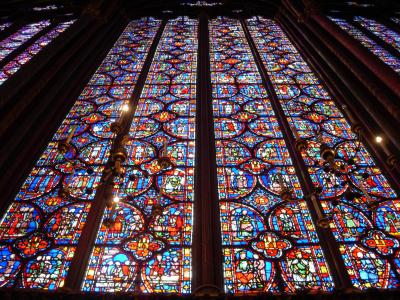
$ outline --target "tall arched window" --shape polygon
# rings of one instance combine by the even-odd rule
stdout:
[[[331,290],[333,285],[307,205],[303,199],[303,194],[276,116],[271,104],[268,93],[259,74],[239,21],[231,19],[217,19],[210,22],[211,56],[211,74],[213,89],[213,100],[218,172],[218,182],[224,263],[225,290],[230,293],[253,292],[293,292],[299,289],[314,289]]]
[[[160,40],[128,133],[129,139],[126,145],[128,157],[124,176],[115,188],[115,194],[122,199],[115,207],[109,209],[104,216],[95,244],[83,286],[84,291],[131,291],[149,293],[189,293],[191,289],[191,257],[193,210],[193,192],[195,149],[195,125],[197,50],[197,21],[192,19],[178,18],[167,22]]]
[[[54,39],[67,29],[70,25],[74,23],[74,21],[66,21],[58,24],[52,29],[39,38],[30,46],[20,54],[16,57],[3,66],[0,70],[0,84],[1,84],[18,71],[21,67],[21,66],[30,61],[31,58],[37,54]]]
[[[380,39],[386,43],[394,47],[398,52],[400,55],[400,35],[396,32],[390,29],[384,25],[372,19],[367,18],[363,17],[355,17],[354,20],[361,25],[366,28],[372,33]]]
[[[342,29],[358,41],[365,47],[368,49],[375,55],[399,74],[400,72],[400,58],[397,56],[390,53],[385,48],[368,36],[363,32],[348,21],[344,19],[331,17],[329,18],[338,25]]]
[[[193,267],[207,245],[193,233],[216,237],[213,256],[219,257],[224,292],[228,294],[295,293],[308,291],[329,293],[342,287],[392,289],[400,287],[400,205],[396,189],[358,135],[358,127],[348,121],[349,111],[342,108],[276,22],[263,16],[244,19],[220,17],[207,19],[183,16],[169,19],[142,18],[130,21],[76,101],[71,101],[71,109],[1,219],[0,226],[0,288],[76,289],[86,292],[132,292],[136,294],[191,294],[197,287],[192,282],[198,271]],[[50,25],[49,20],[22,28],[0,44],[0,53],[5,58],[16,47],[48,26],[54,26],[2,67],[2,81],[68,27],[73,21]],[[219,213],[198,209],[199,188],[195,184],[205,163],[211,173],[205,183],[218,194],[214,200]],[[374,41],[360,37],[361,42],[397,72],[400,67],[398,59],[387,55]],[[195,219],[215,214],[219,216],[217,234],[206,226],[197,229]],[[215,164],[197,159],[208,147],[213,147]],[[358,29],[338,19],[332,19],[358,37]],[[195,110],[199,107],[208,108],[211,116],[206,120]],[[209,136],[195,132],[203,126],[210,126]]]
[[[326,215],[330,218],[329,227],[333,233],[353,284],[358,288],[364,289],[369,287],[384,288],[399,287],[397,249],[400,245],[396,226],[389,226],[393,222],[397,224],[399,209],[398,196],[379,169],[367,150],[352,131],[351,127],[321,82],[315,75],[276,23],[270,20],[263,19],[253,20],[248,21],[252,33],[266,69],[293,134],[299,139],[307,140],[308,146],[301,153],[313,184],[321,188],[320,203]],[[327,149],[336,149],[330,155]],[[282,75],[286,79],[281,81]]]
[[[10,22],[7,22],[0,24],[0,32],[5,30],[7,28],[11,26],[13,24]]]
[[[25,42],[37,34],[42,30],[50,25],[50,20],[45,20],[34,23],[29,24],[23,27],[4,40],[0,44],[0,61],[4,59],[4,58],[15,50]]]
[[[110,151],[113,140],[113,134],[110,130],[111,124],[121,116],[123,106],[128,102],[131,95],[144,60],[160,22],[152,20],[140,20],[130,23],[73,106],[29,176],[3,218],[0,227],[1,247],[1,286],[54,289],[63,285],[89,210],[102,176]],[[66,146],[61,150],[62,145]]]

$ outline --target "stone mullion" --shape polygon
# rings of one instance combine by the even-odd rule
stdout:
[[[199,29],[198,34],[199,40],[197,74],[196,128],[195,195],[194,212],[195,210],[193,241],[193,290],[196,295],[213,294],[217,294],[223,291],[222,248],[218,192],[215,139],[214,130],[212,99],[209,47],[209,33],[207,16],[202,14],[199,19]]]
[[[380,167],[386,174],[393,187],[398,191],[400,184],[399,178],[400,170],[400,166],[398,162],[398,157],[395,156],[396,150],[385,140],[387,150],[373,142],[376,135],[382,131],[379,127],[380,124],[374,120],[378,113],[373,114],[373,111],[377,112],[379,108],[370,108],[371,104],[364,105],[357,105],[351,99],[355,99],[361,104],[364,100],[372,97],[356,81],[343,65],[339,64],[334,56],[323,46],[318,41],[308,30],[301,30],[297,28],[292,20],[283,14],[278,18],[289,31],[294,38],[292,40],[304,45],[303,50],[304,54],[313,50],[321,59],[315,59],[315,55],[308,55],[311,61],[317,61],[313,65],[320,70],[319,75],[327,71],[330,75],[321,76],[329,86],[331,92],[336,91],[340,94],[335,96],[335,100],[341,99],[341,106],[345,105],[349,108],[344,113],[351,121],[353,125],[358,124],[362,125],[362,134],[363,142],[367,145]],[[342,90],[346,90],[351,94],[340,95]],[[332,83],[335,77],[338,80],[334,87]],[[330,68],[333,71],[329,73]]]
[[[302,9],[298,4],[288,0],[283,0],[284,8],[280,11],[289,18],[296,20],[311,31],[326,47],[336,54],[338,59],[355,75],[383,106],[387,107],[389,112],[393,117],[400,116],[400,107],[396,101],[396,97],[400,97],[400,78],[394,70],[389,67],[353,38],[349,35],[333,22],[316,7],[313,9]],[[371,73],[367,77],[365,71],[362,65],[369,69]],[[349,56],[346,51],[350,52],[353,56]],[[381,85],[385,86],[384,90]],[[331,38],[327,38],[330,34]]]
[[[384,25],[390,29],[397,32],[399,35],[400,33],[400,24],[399,24],[395,22],[390,19],[382,18],[375,18],[377,19],[375,20]],[[400,18],[399,16],[398,16],[397,17],[399,20]]]
[[[50,67],[41,70],[33,81],[26,85],[24,90],[18,92],[9,100],[15,103],[15,107],[21,110],[16,112],[19,117],[12,121],[8,118],[9,114],[1,115],[0,122],[2,129],[9,128],[9,130],[2,133],[1,138],[7,141],[7,147],[1,147],[0,164],[0,185],[4,198],[9,200],[0,203],[0,214],[4,213],[19,188],[32,169],[51,138],[54,132],[72,104],[67,96],[84,88],[85,82],[98,64],[98,59],[102,53],[101,49],[110,45],[101,40],[106,36],[113,36],[112,32],[108,32],[105,26],[99,28],[99,24],[93,23],[90,17],[86,16],[89,20],[84,21],[85,34],[75,35],[81,31],[71,33],[76,38],[66,44],[61,44],[62,51]],[[3,91],[1,86],[0,95],[3,101],[3,96],[13,95],[13,89]],[[24,71],[18,73],[14,76],[24,75]],[[111,30],[115,29],[113,24]]]
[[[307,29],[318,39],[319,43],[323,45],[336,56],[336,62],[331,62],[337,65],[339,62],[346,67],[346,72],[342,75],[347,78],[351,73],[357,80],[349,81],[347,80],[343,82],[349,86],[359,82],[362,83],[362,87],[358,90],[358,94],[371,94],[367,97],[364,96],[357,99],[360,103],[379,126],[396,148],[400,150],[400,132],[394,129],[399,122],[395,116],[400,114],[400,106],[396,100],[396,96],[386,89],[385,86],[390,86],[392,90],[400,95],[400,77],[390,68],[344,32],[332,22],[324,16],[313,14],[312,23],[310,20],[311,16],[304,21],[299,31],[301,32]],[[368,60],[371,58],[372,65],[377,67],[377,64],[385,66],[375,71],[368,72],[348,51],[351,47],[355,47],[361,53],[354,53],[358,58]],[[299,23],[295,23],[293,16],[285,9],[280,13],[287,18],[294,27],[299,27]],[[351,45],[341,45],[335,42],[335,33],[341,37],[345,36],[345,42]],[[379,80],[374,76],[381,76],[388,77],[388,81],[384,82]],[[389,83],[399,81],[399,84],[393,86]],[[368,57],[362,58],[363,53],[368,52]],[[327,34],[333,34],[333,38],[327,38]],[[377,106],[380,111],[385,111],[385,113],[377,113]],[[393,77],[390,75],[394,73]]]
[[[20,20],[16,21],[14,21],[12,25],[1,32],[0,33],[0,41],[1,41],[8,37],[22,28],[22,26],[26,25],[25,23]]]
[[[24,106],[21,102],[17,106],[14,98],[24,87],[24,85],[36,80],[43,72],[42,68],[57,55],[60,56],[59,52],[63,49],[71,48],[74,42],[73,39],[92,26],[90,17],[86,16],[83,16],[53,40],[30,59],[27,63],[23,64],[19,70],[5,81],[0,87],[0,95],[1,101],[0,106],[5,112],[0,114],[2,121],[6,118],[13,116],[11,119],[15,119],[16,115],[23,110]],[[46,34],[62,22],[58,22],[43,34]],[[6,131],[7,126],[3,126],[0,130],[1,134]],[[4,125],[10,124],[10,118]],[[47,81],[40,81],[41,85]],[[76,49],[70,49],[72,53]],[[57,65],[59,62],[53,63],[53,65]],[[48,76],[48,80],[50,80],[52,76]],[[54,67],[49,69],[55,69]]]
[[[349,35],[325,16],[318,14],[314,14],[306,22],[305,20],[304,25],[319,38],[324,45],[337,54],[338,59],[361,81],[369,92],[373,94],[376,99],[383,105],[394,118],[400,117],[400,109],[398,104],[394,99],[400,96],[400,78],[395,71],[388,66],[356,40]],[[368,68],[371,73],[366,73],[362,67],[363,64]],[[384,85],[388,90],[382,89],[379,85]],[[349,51],[353,57],[351,57],[344,52]],[[333,38],[327,38],[326,33],[330,34]]]
[[[348,22],[359,30],[363,33],[369,38],[371,39],[395,57],[399,57],[400,55],[400,53],[391,45],[382,40],[382,39],[378,37],[374,34],[368,29],[363,26],[359,23],[353,20],[347,20]]]
[[[0,69],[1,69],[11,61],[26,50],[28,48],[38,39],[49,32],[54,28],[56,27],[57,23],[53,21],[51,21],[50,25],[44,28],[37,33],[25,42],[22,44],[16,49],[7,55],[4,59],[0,61]]]

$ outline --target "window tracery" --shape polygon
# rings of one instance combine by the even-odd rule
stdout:
[[[380,23],[372,19],[367,18],[358,16],[353,18],[355,19],[354,20],[362,26],[369,30],[370,32],[386,43],[393,46],[398,52],[400,55],[400,35],[396,32],[392,30]]]
[[[131,291],[147,293],[189,293],[191,289],[191,253],[193,216],[195,140],[196,75],[197,67],[197,20],[181,17],[168,22],[162,35],[129,131],[129,140],[126,147],[128,154],[125,175],[116,191],[121,199],[114,213],[110,208],[105,215],[95,245],[83,287],[84,291]],[[111,227],[104,224],[109,218],[114,218]],[[165,168],[160,168],[160,159],[168,163]]]
[[[17,72],[22,66],[28,62],[45,47],[52,41],[72,25],[76,20],[72,20],[71,21],[67,21],[61,23],[38,39],[30,46],[24,51],[15,58],[9,62],[0,69],[0,85],[4,83],[7,79]]]
[[[12,23],[10,22],[3,22],[5,23],[1,23],[0,26],[0,32],[4,31],[6,29],[12,25]]]
[[[318,226],[324,226],[312,215],[314,208],[305,200],[304,189],[298,177],[299,166],[292,160],[285,135],[271,102],[271,96],[263,82],[243,29],[249,30],[295,139],[304,140],[306,145],[301,154],[312,182],[320,191],[319,204],[325,215],[326,226],[330,228],[345,265],[353,285],[358,288],[398,288],[400,284],[399,198],[364,145],[359,141],[336,103],[276,22],[262,17],[247,19],[242,25],[238,19],[219,18],[208,20],[212,99],[197,99],[198,20],[185,17],[168,20],[159,40],[154,37],[162,29],[160,20],[149,18],[132,21],[123,32],[73,106],[0,222],[0,287],[57,289],[63,286],[97,189],[101,183],[115,136],[111,129],[113,123],[121,118],[124,105],[132,104],[132,95],[152,44],[156,43],[157,47],[134,113],[125,145],[127,156],[121,177],[115,179],[113,190],[116,204],[104,210],[95,241],[81,287],[84,292],[118,292],[187,294],[192,292],[192,236],[194,216],[198,217],[194,201],[195,148],[199,140],[196,135],[196,101],[208,101],[213,109],[216,155],[222,250],[224,282],[226,293],[294,293],[304,290],[331,292],[335,287],[332,266],[328,265]],[[0,74],[0,84],[70,25],[70,21],[58,24],[5,66]],[[26,41],[51,24],[48,20],[25,26],[0,44],[0,58],[4,58]],[[335,18],[337,24],[347,30],[398,73],[400,69],[399,60],[345,21]],[[329,162],[322,153],[324,148],[334,148],[335,155]],[[384,39],[393,44],[394,40],[385,35]]]
[[[0,62],[8,55],[15,50],[24,43],[44,29],[50,25],[50,20],[44,20],[38,22],[29,24],[24,26],[16,32],[2,41],[1,40],[0,47]]]
[[[210,21],[210,32],[211,76],[213,96],[214,121],[217,155],[217,167],[224,263],[225,290],[230,293],[291,292],[301,289],[312,289],[331,290],[333,285],[324,256],[320,247],[318,238],[306,204],[302,199],[303,193],[267,92],[262,82],[239,21],[232,19],[219,18]]]
[[[314,185],[321,188],[320,200],[322,207],[330,220],[329,225],[337,241],[351,279],[355,287],[362,289],[373,287],[380,288],[395,288],[399,286],[398,267],[398,243],[394,227],[387,227],[389,223],[397,223],[399,212],[398,196],[380,170],[363,144],[352,131],[350,126],[322,83],[315,75],[278,25],[272,20],[259,18],[260,22],[256,19],[248,19],[249,28],[262,58],[287,119],[293,130],[293,134],[308,142],[308,147],[301,153]],[[331,162],[327,162],[321,149],[329,146],[336,150]],[[331,163],[336,167],[334,172],[326,165]],[[283,76],[286,80],[280,80]]]
[[[391,54],[385,49],[352,25],[347,21],[345,19],[329,17],[332,21],[336,23],[338,26],[349,34],[362,44],[362,45],[368,49],[386,64],[399,74],[400,72],[400,59],[397,57]]]
[[[9,287],[55,289],[62,287],[78,241],[103,171],[108,158],[112,139],[110,124],[121,115],[121,107],[128,101],[149,46],[159,25],[158,21],[148,22],[140,20],[130,23],[102,63],[68,114],[5,214],[0,223],[1,262],[0,267],[0,286]],[[64,140],[68,144],[63,152],[59,147]]]

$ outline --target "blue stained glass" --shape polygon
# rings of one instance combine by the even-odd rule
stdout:
[[[28,177],[0,223],[0,248],[3,257],[11,257],[7,263],[2,261],[0,271],[0,286],[28,288],[55,289],[62,287],[90,208],[100,182],[103,170],[109,156],[112,136],[109,130],[110,124],[121,115],[121,106],[129,100],[135,81],[122,84],[113,80],[121,74],[117,66],[112,73],[105,70],[105,65],[109,64],[110,57],[115,58],[115,64],[120,60],[135,60],[136,46],[132,44],[135,40],[146,46],[142,51],[147,52],[160,22],[147,23],[144,19],[130,23],[115,45],[126,45],[124,52],[116,52],[113,48],[82,93],[59,128]],[[37,41],[45,44],[69,26],[71,22],[66,22],[57,27],[47,35]],[[40,22],[35,28],[23,29],[24,34],[34,35],[41,28],[48,25],[48,22]],[[60,141],[69,142],[64,155],[59,150]],[[131,32],[138,31],[142,34],[130,37]],[[131,74],[131,79],[138,76],[137,72]],[[107,81],[97,80],[108,77]],[[143,64],[143,60],[135,62]]]
[[[197,57],[197,20],[183,17],[168,21],[160,40],[133,118],[126,147],[128,155],[125,175],[115,192],[121,199],[114,213],[111,208],[106,211],[89,264],[82,290],[87,291],[133,291],[141,293],[172,293],[185,294],[191,292],[191,248],[192,242],[195,145],[195,120]],[[168,162],[164,168],[159,161]],[[111,219],[113,225],[107,225]]]
[[[398,73],[400,73],[400,59],[394,56],[378,44],[348,22],[346,20],[338,18],[328,17],[350,35],[360,42],[362,45],[368,49],[385,63]]]
[[[400,19],[395,17],[393,17],[389,19],[393,20],[392,21],[398,24],[400,24]]]
[[[14,59],[5,65],[0,71],[0,85],[4,83],[7,79],[17,72],[22,66],[24,64],[31,60],[31,58],[37,54],[46,46],[53,40],[63,32],[72,24],[73,24],[75,20],[72,21],[62,22],[49,32],[38,39],[30,46],[24,51]]]
[[[391,30],[384,25],[372,19],[367,18],[363,17],[354,17],[354,20],[367,29],[379,38],[388,44],[394,47],[399,53],[400,55],[400,35],[396,32],[392,30]]]
[[[215,137],[217,183],[222,243],[224,290],[229,294],[328,292],[335,288],[308,205],[306,201],[268,92],[262,80],[239,20],[227,18],[209,19],[211,96]],[[129,292],[148,294],[190,294],[192,290],[192,248],[195,159],[198,38],[198,21],[187,17],[168,20],[163,31],[137,105],[125,144],[127,158],[123,165],[123,174],[115,180],[113,195],[119,197],[118,203],[104,210],[81,288],[85,292]],[[124,104],[131,104],[135,85],[162,21],[149,18],[132,21],[126,28],[95,73],[56,132],[0,221],[0,288],[33,288],[54,290],[63,287],[83,229],[109,158],[115,136],[110,125],[122,116]],[[245,21],[261,58],[294,137],[307,141],[306,149],[300,151],[312,182],[322,190],[318,198],[353,285],[360,289],[374,288],[387,289],[400,288],[400,200],[367,150],[351,130],[350,125],[324,86],[275,21],[259,17]],[[58,24],[0,70],[0,85],[74,22],[70,21]],[[330,18],[396,71],[400,73],[400,61],[343,19]],[[51,23],[47,20],[27,25],[0,43],[0,61]],[[399,35],[373,20],[357,17],[356,21],[393,47],[399,49]],[[334,164],[347,167],[340,176],[326,170],[320,149],[322,143],[335,148]],[[65,140],[68,147],[61,153],[60,146]],[[10,25],[0,23],[0,31]]]
[[[0,42],[0,61],[1,61],[20,46],[42,30],[50,25],[50,20],[44,20],[38,22],[29,24],[24,26],[19,30],[7,38]]]
[[[12,23],[10,22],[7,22],[0,24],[0,32],[4,31],[6,29],[12,25]]]
[[[303,195],[284,140],[265,88],[262,82],[239,21],[225,18],[220,18],[209,21],[210,39],[210,52],[214,122],[216,145],[217,173],[223,248],[225,291],[229,293],[255,293],[266,292],[273,293],[292,292],[303,289],[330,290],[334,287],[318,241],[317,235],[305,202],[301,199]],[[282,198],[282,192],[287,188],[290,200]],[[298,245],[308,245],[307,250],[297,250]]]
[[[337,241],[351,280],[355,287],[362,289],[371,288],[398,288],[400,283],[394,272],[396,261],[389,257],[387,253],[394,253],[399,244],[398,233],[399,207],[396,194],[362,143],[358,141],[349,124],[332,100],[327,91],[307,65],[299,53],[280,28],[274,21],[263,18],[254,18],[246,20],[248,27],[257,47],[282,107],[295,137],[307,140],[307,148],[301,153],[314,184],[322,189],[320,199],[323,210],[330,218],[329,225]],[[290,71],[284,66],[276,71],[271,62],[278,62],[284,57],[288,67],[297,64],[296,73],[303,74],[312,79],[309,84],[301,84],[294,82],[282,82],[275,76],[277,72],[293,74],[293,67]],[[343,167],[339,175],[327,171],[326,164],[320,153],[320,147],[322,143],[335,149],[334,165]],[[337,19],[332,19],[341,25],[348,26],[348,24]],[[305,113],[299,113],[299,105]],[[292,93],[280,91],[297,91]]]

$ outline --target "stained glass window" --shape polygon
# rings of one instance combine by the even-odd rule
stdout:
[[[140,20],[131,22],[83,91],[28,177],[0,223],[0,287],[13,287],[55,289],[62,286],[88,213],[95,189],[99,185],[103,169],[109,155],[112,136],[109,128],[111,123],[121,115],[121,106],[129,100],[139,72],[159,23]],[[59,142],[66,140],[70,145],[64,155],[58,151]]]
[[[50,25],[50,20],[44,20],[38,22],[29,24],[24,26],[19,30],[7,38],[0,42],[0,61],[2,61],[5,57],[11,53],[28,40],[45,28]]]
[[[354,20],[367,29],[383,41],[392,46],[398,51],[400,56],[400,35],[396,32],[383,25],[376,21],[375,20],[362,17],[354,17]]]
[[[262,82],[239,21],[231,19],[215,19],[210,22],[210,55],[215,134],[216,138],[218,183],[224,262],[225,291],[231,293],[292,292],[303,289],[332,290],[333,284],[306,203],[302,200],[303,194],[284,140],[265,88]],[[288,199],[284,200],[284,193]]]
[[[115,192],[121,199],[116,210],[110,209],[106,211],[89,264],[83,287],[83,291],[131,291],[147,293],[189,293],[191,289],[191,260],[193,196],[195,137],[195,119],[197,56],[197,20],[185,18],[178,18],[168,22],[162,35],[137,107],[130,130],[127,146],[128,158],[126,165],[126,175]],[[111,226],[106,224],[110,219],[114,220]]]
[[[251,34],[262,57],[264,64],[288,121],[294,129],[293,134],[308,141],[308,146],[302,155],[314,184],[322,189],[320,199],[322,207],[330,220],[329,224],[338,244],[349,275],[355,287],[362,289],[371,288],[398,288],[400,284],[396,274],[399,269],[399,240],[399,212],[400,204],[396,194],[362,143],[358,141],[349,124],[321,82],[316,76],[279,26],[272,20],[262,18],[246,20]],[[322,150],[330,147],[335,149],[335,155],[329,163],[321,156]],[[330,172],[332,164],[336,167],[335,173]]]
[[[67,29],[75,21],[67,21],[61,23],[38,39],[30,46],[14,59],[7,63],[4,67],[0,69],[0,85],[4,83],[7,79],[19,70],[21,66],[30,61],[32,57],[38,53],[54,39]]]
[[[63,8],[63,5],[47,5],[49,6],[39,7],[33,7],[32,10],[35,11],[51,10],[60,9],[58,8]]]
[[[392,21],[398,24],[400,24],[400,18],[393,17],[389,19],[393,20]]]
[[[4,30],[12,25],[12,24],[11,22],[8,22],[0,24],[0,32],[4,31]]]
[[[217,191],[222,252],[214,254],[223,258],[222,269],[225,293],[232,294],[331,292],[343,283],[339,273],[347,274],[355,288],[400,288],[400,200],[365,146],[351,130],[350,124],[327,90],[276,22],[262,17],[243,20],[222,17],[209,20],[207,26],[194,18],[180,17],[164,21],[151,18],[138,19],[129,23],[76,101],[0,221],[0,287],[54,289],[63,287],[70,269],[75,271],[79,257],[75,252],[88,251],[88,259],[78,272],[83,281],[71,284],[85,292],[120,292],[176,294],[190,294],[196,270],[192,270],[193,252],[207,246],[192,238],[195,217],[202,218],[205,212],[195,206],[195,148],[205,138],[196,136],[195,129],[210,121],[214,126],[216,158],[216,186],[209,185]],[[0,43],[0,60],[6,58],[0,71],[0,85],[74,22],[53,23],[45,20],[23,27]],[[91,211],[103,198],[95,192],[104,180],[113,146],[121,137],[127,155],[120,176],[113,176],[112,195],[116,201],[111,207]],[[350,23],[339,18],[330,18],[396,71],[400,73],[400,61]],[[111,125],[121,118],[123,109],[128,104],[133,111],[124,119],[130,122],[118,136],[111,129]],[[212,108],[213,119],[196,118],[196,103]],[[208,29],[210,52],[198,51],[199,31],[204,38]],[[198,82],[198,73],[209,63],[210,82]],[[304,141],[304,148],[297,157],[292,140]],[[86,239],[84,225],[94,240],[88,245],[77,241]],[[314,186],[318,194],[315,203],[310,200],[309,190]],[[200,99],[206,87],[210,87],[211,99]],[[385,41],[395,45],[397,41],[385,31]],[[29,40],[25,51],[9,55]],[[342,262],[346,270],[337,270]],[[198,55],[202,64],[198,69]]]
[[[400,58],[396,57],[391,54],[381,46],[367,36],[362,32],[352,25],[347,21],[343,19],[338,18],[328,17],[342,29],[357,40],[385,63],[398,73],[400,74]]]

